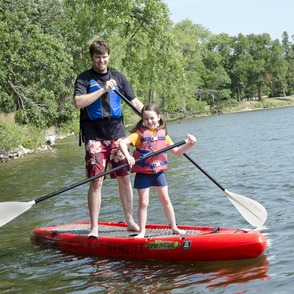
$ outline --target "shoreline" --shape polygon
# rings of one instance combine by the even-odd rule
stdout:
[[[186,119],[190,119],[198,117],[202,117],[216,115],[235,113],[255,111],[265,110],[277,108],[288,107],[294,106],[294,96],[287,96],[285,97],[267,98],[262,101],[248,101],[242,102],[236,107],[231,107],[225,108],[217,112],[213,112],[209,110],[201,115],[200,113],[192,114],[182,115],[178,117],[171,118],[166,120],[168,122],[181,120]],[[72,133],[66,135],[58,136],[59,130],[54,128],[50,128],[46,133],[46,139],[47,143],[40,146],[34,150],[24,148],[23,146],[19,146],[17,149],[8,151],[4,153],[0,153],[0,162],[4,163],[10,160],[22,158],[26,155],[37,153],[45,151],[52,150],[56,140],[61,140],[68,137],[74,136],[76,134]],[[130,127],[126,125],[125,128]]]
[[[60,140],[64,139],[68,137],[74,136],[74,132],[66,135],[58,136],[58,132],[50,133],[51,132],[47,133],[46,138],[47,143],[40,146],[35,149],[29,149],[25,148],[22,146],[20,146],[16,149],[8,151],[4,153],[0,153],[0,164],[8,161],[11,160],[22,158],[27,155],[32,154],[38,153],[46,151],[53,150],[55,143],[56,140]]]
[[[281,108],[294,106],[294,96],[287,96],[283,97],[266,98],[264,102],[262,101],[250,101],[240,102],[240,104],[236,107],[226,107],[219,111],[214,112],[210,110],[202,114],[200,113],[193,114],[189,114],[184,116],[183,115],[178,117],[172,118],[166,120],[167,122],[171,121],[175,121],[185,119],[189,119],[199,117],[227,114],[233,113],[237,113],[255,111],[267,110],[277,108]],[[262,107],[256,107],[259,103]],[[270,102],[268,106],[266,102]],[[272,106],[270,105],[273,104]]]

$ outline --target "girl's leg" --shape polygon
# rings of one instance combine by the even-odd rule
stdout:
[[[187,233],[183,230],[178,229],[177,224],[176,226],[176,221],[173,207],[168,194],[168,186],[155,186],[155,188],[157,192],[161,203],[162,203],[164,210],[166,216],[171,226],[173,233],[178,234],[184,234]]]
[[[149,188],[144,188],[146,189],[138,189],[139,199],[138,217],[140,230],[139,234],[134,238],[144,238],[145,234],[145,228],[147,220],[147,210],[149,202]]]

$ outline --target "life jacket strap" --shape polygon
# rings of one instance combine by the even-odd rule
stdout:
[[[148,141],[148,147],[151,147],[151,142],[161,140],[166,140],[166,137],[161,136],[163,137],[158,136],[160,137],[145,137],[141,139],[141,143],[143,141]]]

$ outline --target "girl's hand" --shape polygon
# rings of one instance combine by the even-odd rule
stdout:
[[[130,156],[127,156],[126,158],[128,162],[129,167],[130,166],[133,166],[135,164],[135,160],[134,157]]]
[[[196,139],[193,135],[188,134],[186,137],[188,139],[189,143],[190,144],[194,145],[195,144],[197,140]]]

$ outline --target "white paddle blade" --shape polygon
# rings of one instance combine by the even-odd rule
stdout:
[[[265,208],[259,203],[254,200],[238,194],[230,192],[227,190],[224,191],[232,203],[246,220],[249,223],[253,226],[259,228],[263,225],[267,218],[267,212]]]
[[[27,202],[6,202],[0,203],[0,227],[1,227],[12,220],[20,215],[32,207],[35,203],[34,199],[33,201]]]

